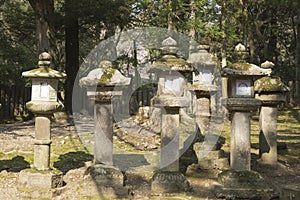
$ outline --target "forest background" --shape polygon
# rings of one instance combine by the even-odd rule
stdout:
[[[30,84],[27,80],[21,77],[21,72],[37,67],[38,54],[47,50],[52,56],[53,68],[66,73],[67,77],[62,88],[64,92],[64,103],[67,111],[72,111],[72,90],[80,64],[90,51],[100,42],[121,31],[142,27],[159,27],[185,34],[199,43],[205,45],[209,45],[209,52],[218,57],[218,64],[220,68],[233,61],[233,52],[235,44],[242,43],[248,48],[250,55],[249,62],[259,65],[267,60],[275,63],[274,74],[286,81],[295,81],[295,103],[300,104],[300,0],[168,0],[76,0],[0,0],[0,84],[6,86],[14,85],[21,86]],[[120,58],[119,62],[131,63],[135,67],[139,64],[128,55]]]

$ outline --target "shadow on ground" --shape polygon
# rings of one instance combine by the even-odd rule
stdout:
[[[4,170],[6,170],[8,172],[19,172],[27,168],[30,168],[30,164],[26,161],[25,161],[23,156],[16,156],[9,160],[0,160],[0,172]]]
[[[65,174],[69,171],[73,169],[75,169],[86,166],[85,165],[85,162],[94,160],[93,159],[93,155],[87,153],[82,151],[79,151],[75,152],[69,152],[65,154],[59,156],[59,161],[55,162],[54,162],[53,166],[57,169],[63,172],[63,174]]]

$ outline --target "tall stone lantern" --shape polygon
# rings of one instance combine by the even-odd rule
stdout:
[[[255,92],[256,90],[255,98],[256,98],[262,101],[262,105],[260,110],[259,123],[260,128],[259,141],[259,152],[260,158],[262,163],[271,164],[277,164],[277,133],[276,129],[277,121],[278,105],[282,103],[286,102],[286,93],[290,90],[279,78],[271,77],[264,77],[255,81]]]
[[[231,117],[230,153],[230,170],[222,172],[219,176],[219,179],[223,184],[232,186],[232,181],[235,180],[236,186],[241,188],[243,180],[246,183],[251,183],[251,176],[257,182],[258,175],[251,172],[251,154],[250,133],[251,111],[256,111],[261,105],[261,101],[254,98],[254,80],[260,77],[270,75],[272,70],[270,69],[264,69],[252,64],[246,62],[245,59],[248,54],[245,47],[241,44],[236,46],[235,51],[237,62],[230,65],[222,69],[221,75],[228,78],[228,98],[223,100],[223,105],[229,110]],[[241,178],[245,174],[252,174],[247,178]]]
[[[169,37],[162,42],[162,49],[164,50],[164,54],[162,58],[157,60],[149,69],[149,73],[155,73],[158,80],[158,88],[157,95],[152,100],[154,106],[162,108],[162,121],[161,140],[160,163],[161,170],[153,175],[151,185],[151,189],[155,192],[172,192],[185,191],[189,189],[189,184],[184,175],[179,172],[179,125],[180,121],[179,112],[180,108],[186,107],[190,106],[188,100],[184,95],[186,85],[184,76],[181,74],[190,73],[194,70],[184,59],[176,56],[177,50],[177,43],[173,38]]]
[[[87,95],[90,100],[94,102],[94,165],[90,169],[90,174],[99,187],[111,187],[117,190],[122,190],[123,182],[123,175],[121,171],[113,166],[113,130],[112,99],[124,95],[122,87],[130,85],[131,78],[124,77],[118,70],[111,67],[104,68],[106,69],[99,68],[92,70],[87,76],[80,79],[80,85],[87,88]],[[112,66],[111,61],[109,66]]]
[[[24,72],[22,74],[23,77],[31,78],[32,82],[32,90],[31,101],[26,104],[28,110],[36,114],[35,121],[35,132],[34,163],[34,167],[38,170],[48,170],[49,168],[50,153],[51,135],[50,131],[51,115],[56,111],[57,111],[60,105],[57,100],[58,81],[66,77],[64,73],[59,72],[50,68],[51,60],[50,62],[51,57],[48,53],[44,52],[39,55],[39,63],[38,61],[39,68]]]
[[[197,98],[196,103],[196,120],[202,134],[204,135],[208,132],[208,128],[209,122],[211,115],[211,96],[217,91],[217,87],[213,82],[214,76],[214,72],[216,68],[216,63],[212,60],[212,56],[200,45],[198,45],[195,52],[192,52],[189,57],[188,62],[194,66],[196,70],[193,73],[193,81],[190,90],[194,92]]]
[[[62,186],[62,174],[52,171],[49,166],[50,162],[51,129],[51,117],[53,113],[59,109],[60,105],[57,100],[58,81],[65,78],[66,74],[63,73],[50,68],[51,60],[51,56],[46,52],[40,54],[38,64],[39,68],[28,71],[22,73],[22,76],[32,79],[32,90],[31,101],[26,103],[27,109],[35,114],[35,128],[34,151],[34,160],[33,169],[37,171],[35,173],[24,171],[21,172],[19,178],[19,184],[22,187],[29,187],[46,189],[50,189]],[[43,171],[47,171],[47,173],[41,172]]]

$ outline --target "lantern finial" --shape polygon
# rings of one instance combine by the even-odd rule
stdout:
[[[50,67],[51,61],[51,57],[49,53],[45,52],[44,52],[40,54],[39,57],[38,66],[41,67]]]

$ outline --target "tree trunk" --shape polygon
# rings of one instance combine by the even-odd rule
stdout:
[[[297,24],[297,42],[296,59],[296,104],[300,105],[300,0],[298,0],[298,7]]]
[[[191,25],[192,23],[190,30],[189,35],[192,40],[195,40],[196,34],[195,28],[196,14],[195,12],[196,8],[195,1],[193,0],[190,3],[190,8],[191,12],[190,17]]]
[[[168,25],[168,32],[169,36],[173,37],[171,36],[173,36],[172,32],[173,28],[173,15],[172,11],[173,13],[172,8],[172,0],[169,0],[168,3],[168,23],[167,21]]]
[[[78,83],[75,83],[76,76],[79,69],[79,39],[78,37],[79,33],[78,16],[76,12],[74,12],[73,4],[76,4],[76,2],[70,0],[66,0],[66,12],[65,37],[66,45],[65,49],[66,53],[66,70],[67,78],[65,84],[65,105],[66,111],[68,111],[71,115],[73,111],[72,108],[72,100],[73,86],[78,87]]]
[[[29,0],[29,2],[31,6],[35,12],[36,24],[36,29],[37,49],[37,53],[39,54],[45,51],[50,52],[49,31],[49,27],[50,21],[53,17],[54,11],[54,0]]]

